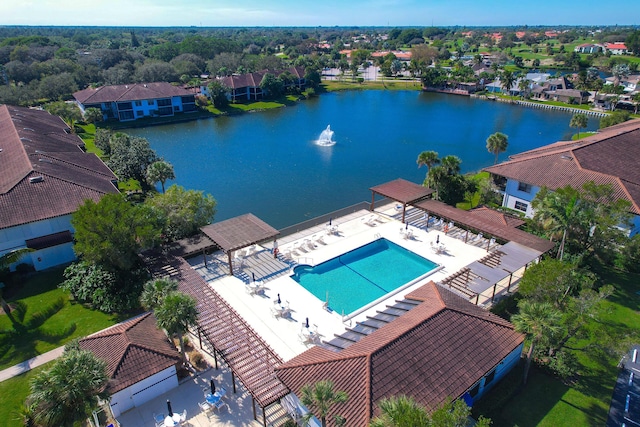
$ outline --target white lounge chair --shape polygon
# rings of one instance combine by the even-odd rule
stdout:
[[[180,423],[182,423],[186,421],[187,415],[187,410],[185,409],[180,415]]]

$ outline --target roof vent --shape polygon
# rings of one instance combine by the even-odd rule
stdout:
[[[53,163],[50,159],[44,158],[39,158],[39,162],[43,162],[52,164]]]
[[[43,182],[44,180],[45,179],[41,176],[34,176],[36,177],[32,177],[29,179],[30,183],[34,183]]]
[[[35,132],[36,131],[32,128],[26,127],[24,127],[23,130],[31,131]]]
[[[574,159],[570,156],[566,155],[561,155],[561,159],[566,160],[572,160]]]
[[[144,87],[147,88],[148,87],[147,84],[144,84]]]
[[[21,139],[19,140],[24,141],[32,142],[32,140],[28,138],[24,137],[19,138]]]

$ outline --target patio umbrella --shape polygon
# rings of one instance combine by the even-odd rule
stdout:
[[[215,385],[213,378],[210,381],[211,394],[213,395],[216,392]]]
[[[309,319],[307,316],[305,324],[305,328],[309,328]]]
[[[277,303],[280,304],[281,304],[281,300],[279,292],[277,295]]]
[[[255,281],[255,274],[256,273],[252,272],[252,277],[254,283]]]
[[[407,221],[405,229],[409,230],[408,229],[409,223]]]
[[[439,244],[439,235],[437,235],[436,240],[436,244]]]
[[[332,219],[330,216],[329,225],[330,227],[332,224]]]
[[[167,408],[169,416],[172,417],[173,415],[173,413],[170,401],[167,398]]]

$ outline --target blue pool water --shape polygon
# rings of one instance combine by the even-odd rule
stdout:
[[[328,297],[329,307],[341,314],[349,314],[359,309],[418,277],[436,268],[437,264],[410,251],[388,240],[382,238],[373,242],[315,266],[296,266],[292,278],[318,298],[324,302]]]

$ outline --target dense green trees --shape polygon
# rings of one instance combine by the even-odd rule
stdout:
[[[110,148],[110,156],[106,163],[114,172],[120,180],[134,179],[138,181],[142,184],[146,183],[146,173],[149,166],[160,159],[150,146],[149,142],[143,138],[130,136],[124,133],[119,132],[112,135],[109,140]]]
[[[89,417],[92,411],[98,407],[98,398],[105,400],[108,396],[105,390],[108,380],[106,362],[99,359],[90,351],[71,348],[65,350],[64,354],[56,360],[51,368],[40,373],[31,380],[31,392],[27,399],[26,404],[30,421],[40,426],[52,426],[71,427]]]
[[[230,90],[219,81],[213,80],[207,87],[209,94],[213,104],[217,108],[225,108],[228,104],[227,94]]]
[[[98,203],[88,200],[73,214],[71,222],[75,230],[75,241],[74,250],[78,256],[89,262],[98,264],[109,270],[130,271],[137,263],[137,253],[140,249],[151,247],[159,242],[161,227],[161,220],[148,205],[133,205],[126,201],[121,194],[109,194],[102,197]]]
[[[165,239],[172,240],[180,239],[195,234],[199,228],[212,222],[216,211],[216,200],[210,195],[204,195],[203,191],[191,190],[187,190],[180,186],[174,184],[168,188],[164,194],[154,194],[146,201],[146,205],[154,209],[160,219]]]
[[[566,252],[576,255],[595,256],[605,260],[611,260],[618,252],[624,243],[626,238],[620,226],[627,227],[631,218],[629,212],[630,206],[628,201],[616,198],[610,185],[597,185],[592,182],[588,182],[579,191],[569,186],[552,191],[546,188],[540,190],[532,202],[532,206],[535,210],[534,219],[534,225],[549,238],[560,242],[557,253],[561,260]]]

